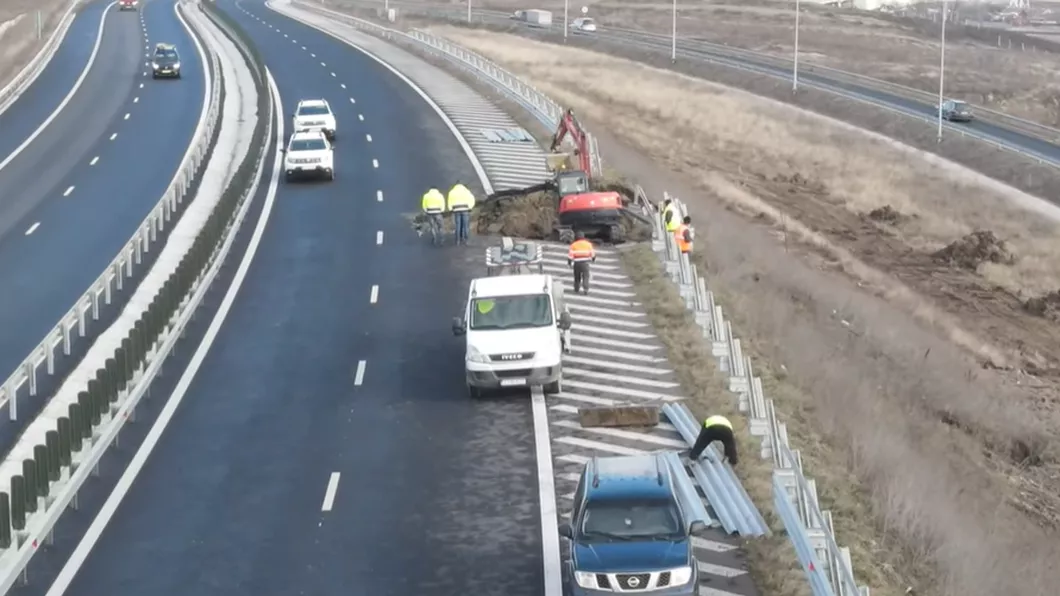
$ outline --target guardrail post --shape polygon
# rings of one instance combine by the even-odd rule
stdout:
[[[72,403],[68,408],[68,412],[72,427],[71,444],[71,452],[80,452],[83,447],[83,440],[91,437],[91,430],[87,423],[86,412],[90,395],[86,392],[82,392],[78,394],[77,403]]]
[[[115,286],[116,291],[123,291],[123,282],[124,276],[121,262],[117,262],[114,264]]]
[[[99,380],[97,375],[97,378],[93,379],[88,382],[89,404],[88,408],[90,428],[93,429],[100,423],[102,410],[100,405],[102,393]]]
[[[16,475],[11,478],[11,522],[12,528],[16,531],[24,531],[26,522],[26,505],[27,499],[26,492],[26,481],[23,475]]]
[[[46,368],[47,374],[51,375],[55,374],[55,348],[54,344],[51,340],[51,334],[48,336],[45,347],[46,351]]]
[[[29,387],[29,392],[30,396],[37,396],[36,364],[33,358],[23,364],[24,369],[24,373],[26,376]]]
[[[133,246],[128,246],[125,251],[125,277],[132,277],[133,273],[133,258],[136,252],[136,248]]]
[[[68,322],[64,319],[61,324],[62,332],[62,336],[63,352],[64,356],[70,356],[72,348],[71,330],[71,326],[66,323]]]
[[[47,457],[46,461],[49,481],[56,482],[60,479],[61,468],[60,439],[59,434],[57,430],[48,430],[45,435],[45,449]]]
[[[93,290],[90,300],[91,300],[91,305],[92,317],[93,321],[98,321],[100,308],[99,307],[100,297],[99,293],[98,293]]]
[[[73,433],[71,420],[67,417],[62,417],[57,420],[57,425],[59,440],[59,449],[60,465],[64,467],[69,467],[72,462],[72,439]]]
[[[12,544],[11,504],[9,495],[5,492],[0,492],[0,549],[8,549]]]
[[[42,498],[48,497],[50,492],[49,461],[48,450],[47,446],[38,444],[34,447],[33,451],[34,455],[32,461],[36,464],[37,497]]]
[[[79,337],[83,338],[86,334],[86,323],[85,310],[81,308],[80,300],[75,308],[77,323]]]
[[[37,467],[35,462],[31,457],[23,460],[23,476],[26,482],[25,502],[25,508],[28,513],[35,513],[38,509],[38,490]]]

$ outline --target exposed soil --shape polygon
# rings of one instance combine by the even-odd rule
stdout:
[[[14,22],[12,26],[6,28],[0,35],[0,88],[6,86],[25,66],[40,49],[57,25],[69,4],[69,0],[6,0],[0,4],[0,24],[7,22]],[[41,40],[36,39],[36,10],[41,10],[43,21],[43,36]]]

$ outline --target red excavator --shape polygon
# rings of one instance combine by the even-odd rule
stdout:
[[[572,109],[568,109],[561,119],[556,131],[552,137],[547,158],[547,166],[554,174],[552,179],[532,187],[496,192],[486,200],[525,195],[535,192],[555,192],[558,196],[558,221],[554,231],[561,242],[573,242],[576,232],[580,231],[591,237],[613,242],[624,241],[623,216],[627,214],[650,225],[650,220],[633,210],[626,210],[622,195],[613,191],[593,191],[591,187],[592,164],[588,136],[576,118]],[[561,152],[560,147],[568,137],[574,146],[572,152]]]

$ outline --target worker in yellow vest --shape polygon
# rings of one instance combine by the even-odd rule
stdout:
[[[454,222],[456,245],[467,244],[469,236],[469,221],[470,213],[475,205],[475,200],[474,196],[469,189],[458,180],[457,182],[448,193],[448,210],[453,213],[453,220]]]
[[[720,441],[724,448],[724,455],[731,465],[736,466],[738,462],[737,449],[731,422],[726,417],[719,415],[714,415],[705,419],[695,444],[689,454],[691,460],[695,462],[713,441]]]
[[[432,188],[423,195],[421,207],[425,216],[432,235],[432,242],[436,245],[441,242],[442,215],[446,207],[446,200],[444,195],[436,188]]]
[[[574,279],[574,292],[578,293],[580,288],[584,289],[583,294],[588,294],[589,286],[589,267],[590,263],[595,261],[596,255],[595,250],[591,242],[587,240],[584,232],[579,231],[576,236],[576,240],[569,246],[568,257],[568,265],[573,267]]]
[[[681,253],[691,253],[693,246],[694,230],[691,226],[691,220],[690,216],[685,216],[674,232],[677,245]]]
[[[663,221],[666,231],[673,233],[677,228],[680,222],[676,211],[676,207],[671,198],[665,199],[662,213]]]

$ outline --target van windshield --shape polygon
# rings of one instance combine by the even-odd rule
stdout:
[[[533,294],[531,295],[519,295],[490,298],[477,298],[472,300],[469,329],[474,330],[498,330],[549,326],[553,324],[551,301],[549,294]]]
[[[586,539],[615,540],[625,540],[657,537],[664,538],[676,538],[684,535],[679,512],[673,500],[653,499],[624,500],[589,501],[582,520],[581,533]]]

